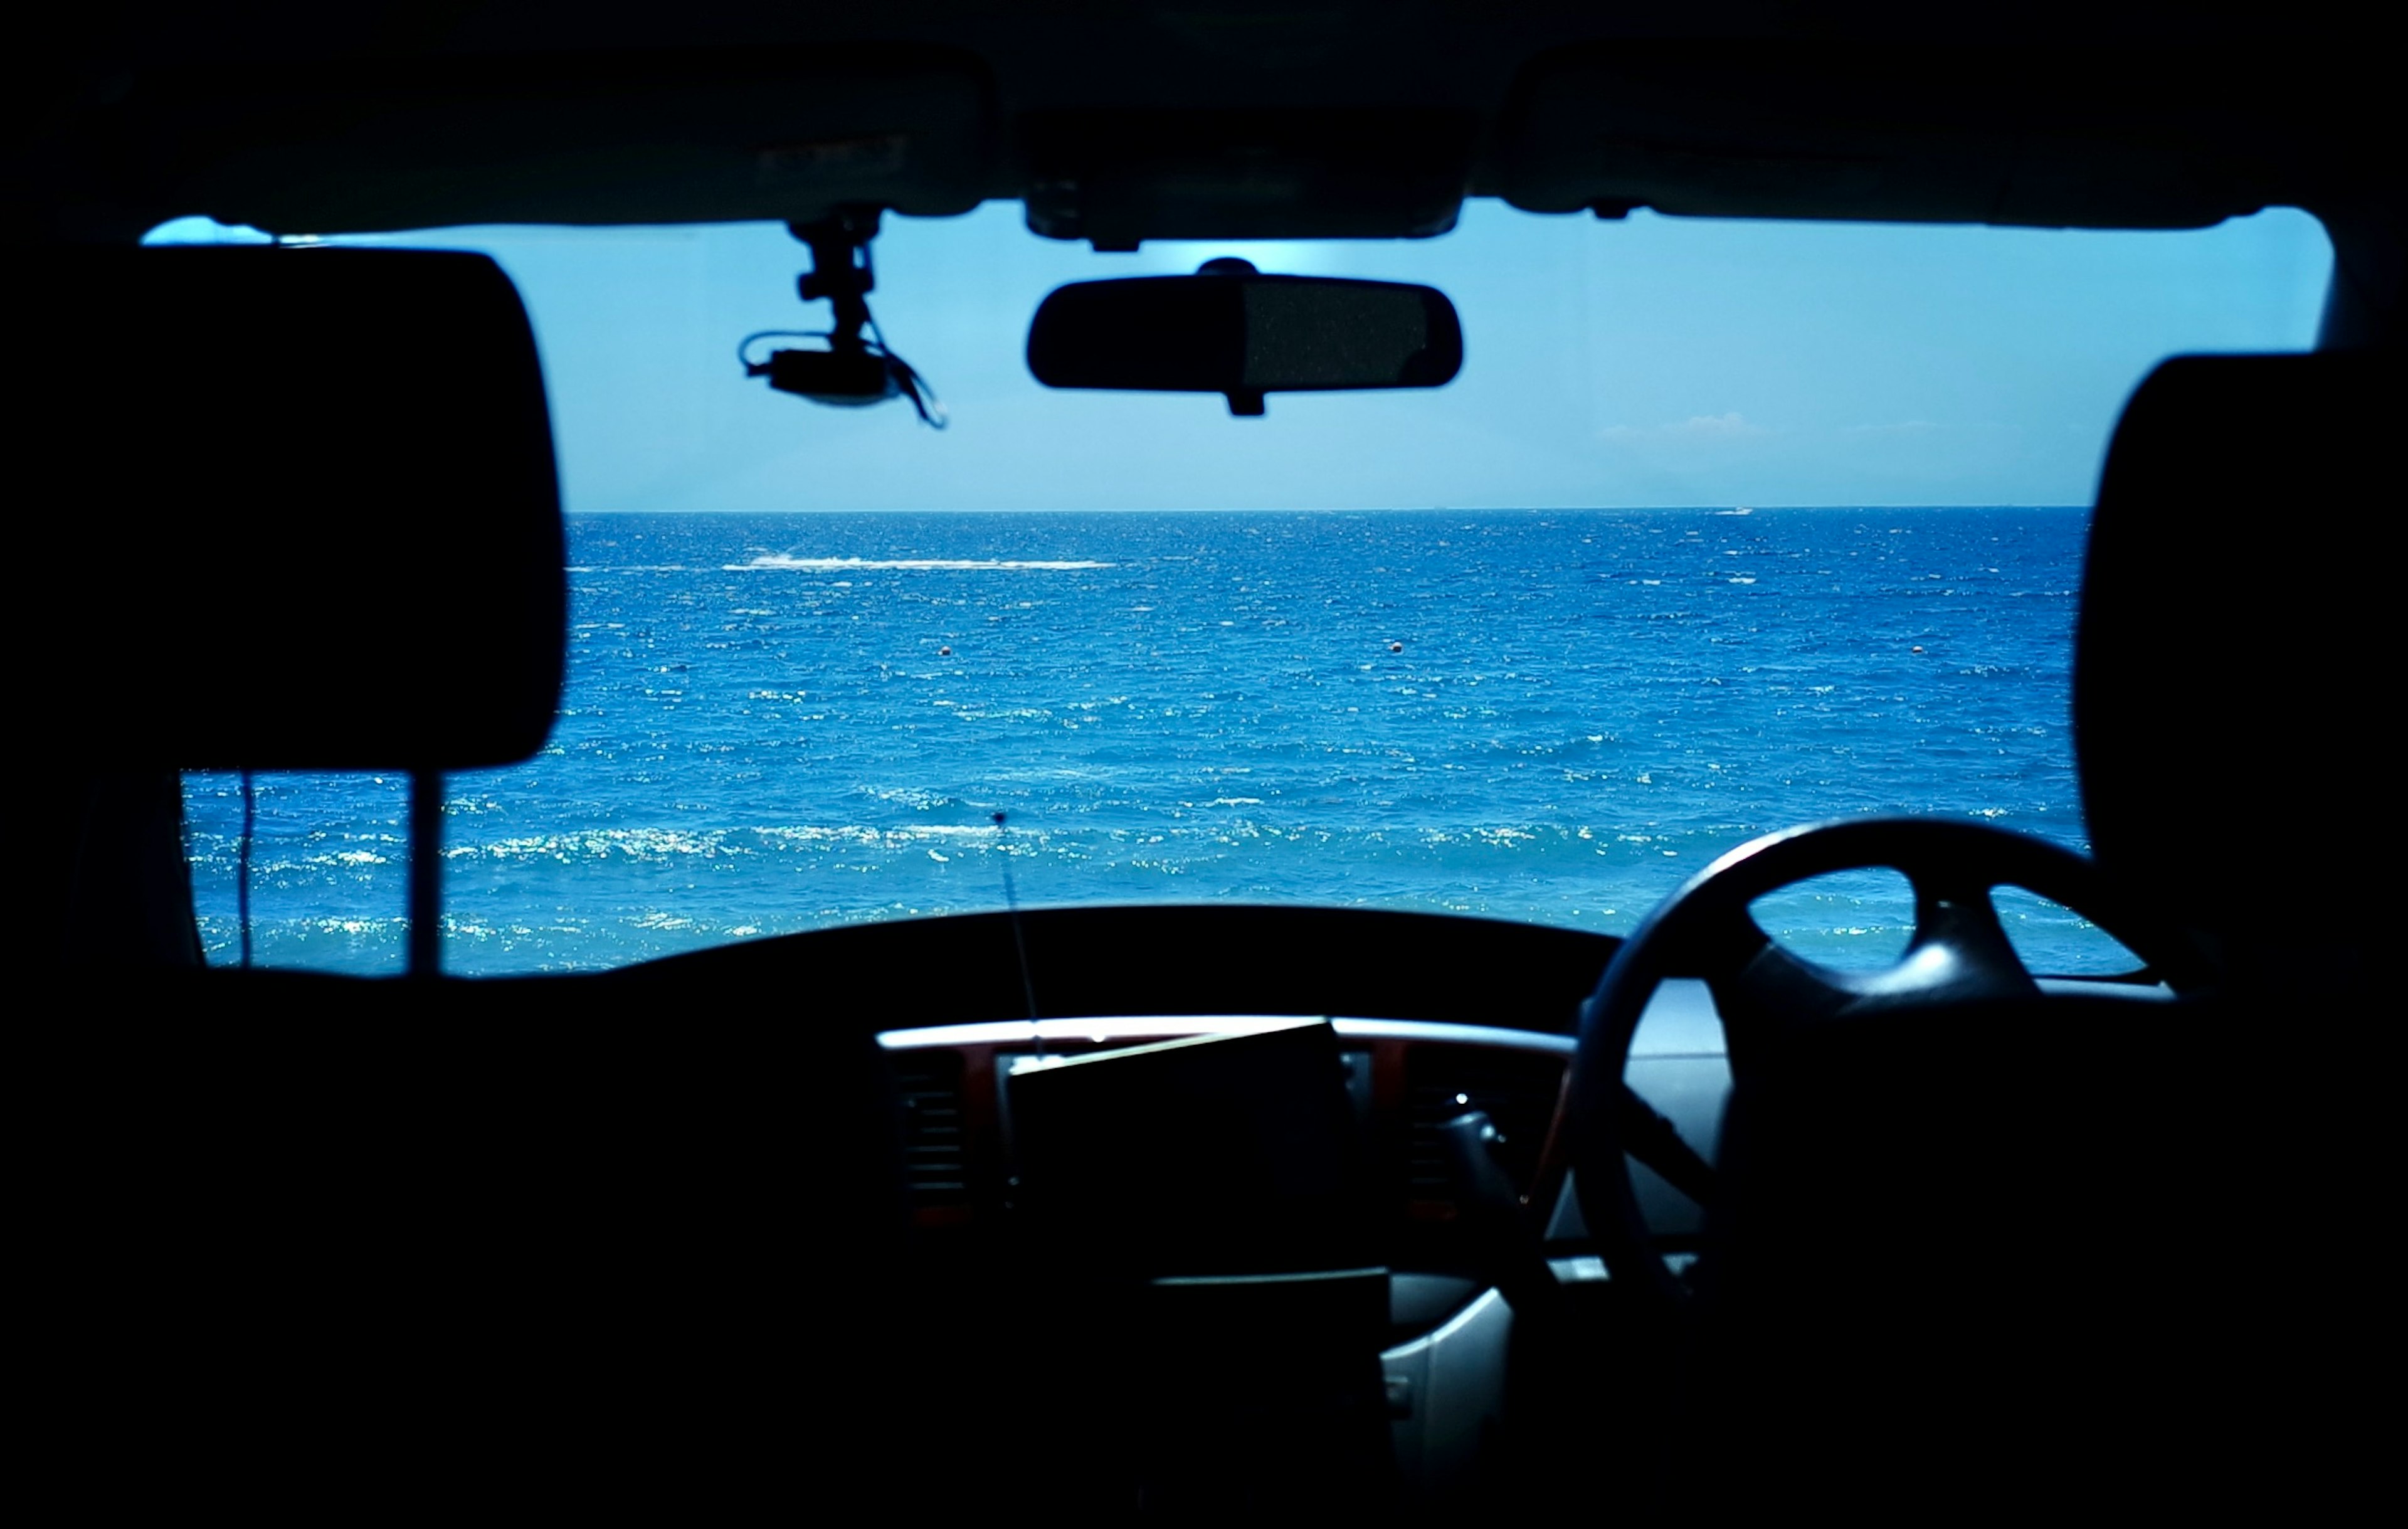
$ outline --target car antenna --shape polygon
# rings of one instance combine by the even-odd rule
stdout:
[[[835,326],[827,331],[761,330],[743,338],[737,352],[747,377],[766,377],[772,389],[796,394],[825,406],[862,407],[901,397],[910,399],[923,423],[941,430],[949,423],[947,413],[924,377],[888,346],[866,301],[876,281],[868,247],[880,228],[881,209],[873,205],[846,205],[819,221],[789,224],[790,232],[810,249],[814,267],[798,278],[797,289],[802,301],[829,300]],[[823,339],[825,348],[777,348],[761,359],[752,358],[755,342],[772,339]]]
[[[1008,813],[997,809],[991,815],[996,828],[997,846],[1002,855],[1002,877],[1008,914],[1013,937],[1020,976],[1029,1020],[1041,1056],[1043,1049],[1042,1032],[1036,1032],[1039,1018],[1020,912],[1018,908],[1010,866],[1010,851],[1003,842],[1007,829]]]

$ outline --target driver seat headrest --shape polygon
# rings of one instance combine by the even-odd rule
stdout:
[[[2100,863],[2190,930],[2236,981],[2350,987],[2364,978],[2372,913],[2359,890],[2363,862],[2389,808],[2373,795],[2378,746],[2387,750],[2394,643],[2377,623],[2378,592],[2352,575],[2397,509],[2398,364],[2386,354],[2339,351],[2315,354],[2179,357],[2162,364],[2132,396],[2110,446],[2089,539],[2076,642],[2073,719],[2086,818]]]
[[[454,770],[513,763],[540,749],[557,708],[566,633],[563,526],[544,386],[529,321],[509,279],[485,255],[415,251],[220,247],[48,251],[7,263],[27,309],[11,448],[32,483],[28,524],[48,647],[32,678],[34,726],[69,764],[89,771],[170,769]]]

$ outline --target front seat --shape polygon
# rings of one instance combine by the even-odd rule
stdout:
[[[893,1103],[866,1022],[812,1016],[794,993],[668,993],[595,978],[368,979],[200,966],[175,829],[175,772],[190,768],[413,772],[431,793],[443,772],[518,762],[543,745],[557,709],[566,626],[562,521],[541,372],[526,314],[503,271],[480,255],[366,249],[88,250],[15,262],[20,291],[37,296],[28,353],[40,385],[13,440],[50,510],[33,526],[48,649],[30,687],[50,756],[87,787],[68,793],[78,874],[58,967],[13,1017],[20,1217],[13,1223],[24,1450],[92,1513],[222,1510],[274,1519],[475,1513],[748,1518],[883,1472],[903,1195]]]
[[[484,256],[386,250],[187,248],[57,252],[7,264],[24,315],[15,356],[27,382],[8,426],[13,460],[41,512],[26,517],[38,659],[25,672],[45,769],[72,783],[38,827],[62,836],[48,917],[59,935],[38,959],[85,972],[199,964],[173,811],[157,812],[157,783],[178,770],[238,768],[425,773],[517,764],[543,746],[558,702],[566,631],[563,526],[542,374],[523,308],[506,276]]]
[[[2398,361],[2370,351],[2178,358],[2163,364],[2132,397],[2114,440],[2091,530],[2076,650],[2075,736],[2086,820],[2100,862],[2187,929],[2233,986],[2316,1025],[2348,1026],[2356,1016],[2328,1006],[2370,998],[2377,913],[2399,900],[2376,885],[2391,833],[2385,771],[2398,688],[2396,613],[2383,607],[2400,496],[2395,457],[2401,399]]]
[[[2212,1080],[2212,1107],[2162,1111],[2191,1129],[2177,1190],[2200,1206],[2187,1270],[2162,1272],[2207,1383],[2187,1389],[2166,1417],[2195,1428],[2196,1501],[2284,1511],[2351,1509],[2372,1500],[2387,1445],[2360,1387],[2397,1355],[2393,1161],[2400,1099],[2385,1059],[2399,998],[2378,992],[2379,944],[2402,900],[2394,886],[2398,617],[2383,601],[2397,530],[2401,367],[2393,353],[2341,350],[2315,354],[2186,356],[2162,364],[2128,402],[2105,467],[2085,570],[2074,689],[2075,738],[2086,822],[2100,865],[2183,929],[2219,976],[2150,1080],[2163,1089],[2187,1076]]]
[[[2378,498],[2398,385],[2388,360],[2344,354],[2177,358],[2143,383],[2119,426],[2101,478],[2075,654],[2077,754],[2100,870],[2172,920],[2211,974],[2183,996],[2023,997],[1892,1012],[1799,1030],[1771,1071],[1735,1091],[1725,1131],[1705,1421],[1727,1494],[1750,1506],[1958,1517],[1970,1510],[2300,1512],[2343,1503],[2377,1454],[2351,1373],[2389,1349],[2385,1120],[2397,1105],[2372,1058],[2375,920],[2386,837],[2361,794],[2376,781],[2388,668],[2372,601],[2345,576]]]

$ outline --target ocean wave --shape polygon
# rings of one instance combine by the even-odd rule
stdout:
[[[910,570],[1034,570],[1055,571],[1099,570],[1116,566],[1110,562],[1078,559],[906,558],[867,559],[859,557],[805,557],[783,554],[765,554],[745,562],[722,565],[724,571],[776,570],[810,571]]]
[[[955,799],[941,792],[915,786],[882,786],[864,782],[852,787],[852,793],[924,811],[956,806]]]
[[[695,829],[647,828],[595,829],[516,836],[446,845],[446,861],[531,864],[549,861],[566,866],[617,860],[660,864],[691,861],[725,862],[776,855],[784,851],[900,851],[938,844],[954,850],[994,850],[1012,854],[1030,854],[1046,847],[1054,836],[1045,830],[1014,825],[1009,838],[999,836],[995,825],[923,823],[893,827],[859,824],[726,826]]]
[[[494,839],[478,843],[447,844],[442,854],[447,861],[533,862],[549,860],[565,864],[617,858],[638,861],[670,862],[682,858],[712,858],[746,852],[741,846],[727,844],[728,829],[688,830],[650,828],[589,829]]]

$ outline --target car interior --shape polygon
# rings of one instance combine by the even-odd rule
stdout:
[[[9,425],[31,582],[19,772],[28,991],[15,1008],[24,1449],[79,1516],[202,1504],[274,1519],[493,1510],[720,1519],[822,1508],[919,1519],[1673,1515],[1816,1507],[1860,1512],[2328,1510],[2382,1500],[2389,1091],[2374,1051],[2382,846],[2353,836],[2379,804],[2265,846],[2264,815],[2381,790],[2377,602],[2334,592],[2388,567],[2407,209],[2389,160],[2397,59],[2341,8],[2105,5],[1996,9],[1249,0],[555,7],[466,0],[451,5],[95,7],[44,16],[11,62],[7,260],[29,355]],[[518,290],[484,255],[394,249],[142,248],[173,217],[316,235],[500,224],[790,224],[838,291],[882,214],[944,218],[1006,199],[1050,240],[1434,238],[1475,197],[1548,213],[2183,229],[2286,206],[2322,221],[2335,265],[2315,352],[2168,359],[2129,397],[2100,474],[2074,637],[2072,728],[2091,854],[1937,816],[1802,825],[1732,851],[1688,880],[1627,935],[1380,907],[1198,903],[1031,908],[837,925],[580,973],[464,977],[440,970],[445,776],[535,755],[562,704],[569,562],[543,364]],[[197,931],[178,778],[196,770],[380,772],[409,778],[408,972],[381,977],[211,964]],[[1182,388],[1259,413],[1270,390],[1439,385],[1464,359],[1451,308],[1245,269],[1047,305],[1028,361],[1049,385]],[[1863,866],[1907,876],[1914,930],[1896,967],[1842,974],[1790,956],[1747,912],[1767,892]],[[2071,981],[2028,972],[1992,907],[2000,886],[2062,902],[2146,963],[2128,979]],[[857,325],[770,384],[835,401],[923,400],[914,373]],[[1211,347],[1303,303],[1353,347]],[[122,582],[98,601],[73,570],[105,559]]]

